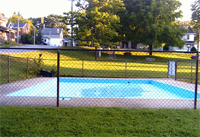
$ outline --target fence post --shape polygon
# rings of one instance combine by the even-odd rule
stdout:
[[[10,56],[8,54],[8,82],[10,82]]]
[[[197,109],[197,97],[198,83],[198,70],[199,58],[199,54],[197,51],[196,56],[196,73],[195,86],[195,94],[194,105],[194,109]]]
[[[57,107],[59,107],[59,80],[60,66],[60,51],[58,46],[57,55]]]
[[[82,76],[84,76],[84,60],[82,58]]]
[[[97,47],[95,45],[95,60],[97,60]]]
[[[193,64],[193,60],[191,58],[191,84],[193,79],[192,78],[192,72]]]
[[[125,68],[125,79],[127,76],[127,61],[126,59]]]
[[[27,57],[27,68],[26,77],[28,80],[28,75],[29,63],[29,57]]]
[[[177,80],[177,59],[175,62],[175,80]]]
[[[167,74],[167,78],[169,78],[169,63],[170,61],[168,59],[167,63],[168,61],[168,69]]]

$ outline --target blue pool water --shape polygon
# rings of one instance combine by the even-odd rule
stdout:
[[[153,80],[129,79],[114,79],[82,78],[60,78],[60,100],[69,100],[74,97],[83,98],[125,98],[148,99],[194,99],[194,91],[192,91],[182,88]],[[42,97],[57,97],[57,79],[53,79],[30,87],[8,94],[7,96],[21,96]],[[196,96],[200,99],[200,93]]]

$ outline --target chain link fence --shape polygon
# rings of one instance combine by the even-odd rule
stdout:
[[[123,50],[96,50],[84,48],[83,47],[70,49],[66,48],[54,49],[35,49],[7,48],[1,49],[0,61],[1,63],[1,86],[0,84],[1,92],[1,105],[37,106],[85,106],[126,107],[149,108],[200,108],[199,102],[200,96],[199,86],[200,82],[198,75],[199,64],[198,59],[199,53],[195,52],[169,52],[153,51],[153,55],[149,56],[149,51]]]

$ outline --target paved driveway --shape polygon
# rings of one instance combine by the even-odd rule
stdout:
[[[4,49],[4,48],[0,48],[0,53],[20,53],[20,52],[30,52],[31,51],[39,50],[39,49],[46,48],[46,49],[57,49],[58,47],[55,46],[47,46],[47,45],[26,45],[26,46],[16,46],[16,47],[12,47],[12,49]],[[22,49],[17,49],[17,48],[22,48]],[[16,49],[13,49],[13,48],[16,48]],[[34,49],[33,49],[34,48]]]

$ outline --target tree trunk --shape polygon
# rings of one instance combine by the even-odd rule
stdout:
[[[149,56],[152,56],[152,44],[150,44],[149,47],[150,53],[149,51]]]
[[[97,47],[95,45],[95,60],[97,60]]]

